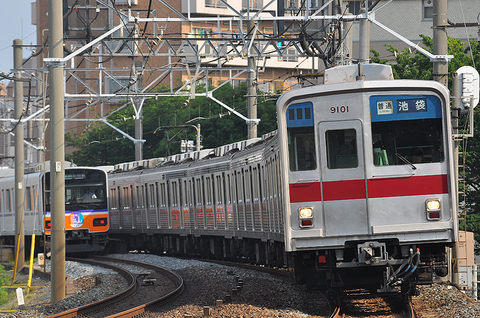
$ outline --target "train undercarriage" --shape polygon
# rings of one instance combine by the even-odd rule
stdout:
[[[286,267],[286,259],[283,241],[235,237],[227,238],[221,236],[162,234],[149,234],[127,235],[123,234],[109,233],[109,242],[106,249],[106,253],[124,253],[132,250],[147,251],[159,255],[183,256],[196,257],[206,259],[231,261],[262,265],[272,267]]]
[[[448,261],[445,244],[401,245],[390,242],[369,241],[361,243],[353,242],[346,244],[344,249],[310,251],[300,252],[293,252],[288,255],[289,266],[292,270],[296,283],[305,284],[308,289],[333,290],[338,291],[357,288],[363,288],[368,290],[372,293],[395,293],[400,292],[408,294],[414,294],[416,284],[426,284],[431,283],[438,277],[446,277],[448,273]]]

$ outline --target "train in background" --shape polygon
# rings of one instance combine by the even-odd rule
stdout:
[[[67,254],[102,252],[107,242],[107,233],[109,226],[107,188],[107,174],[105,169],[85,167],[65,167],[65,244]],[[50,178],[50,177],[50,171],[43,172],[25,173],[23,186],[25,193],[24,228],[26,238],[34,234],[37,238],[36,251],[41,251],[45,249],[48,255],[51,244]],[[1,228],[0,237],[6,245],[15,246],[15,201],[14,191],[15,177],[0,178],[0,224]],[[30,244],[30,239],[25,239],[25,245]]]
[[[187,254],[213,258],[242,260],[269,266],[288,266],[297,282],[313,289],[334,289],[365,288],[375,292],[412,292],[416,284],[432,282],[434,276],[447,277],[449,270],[447,250],[455,244],[458,232],[452,140],[448,90],[442,85],[432,81],[394,80],[391,68],[385,65],[366,64],[334,67],[325,71],[325,84],[293,90],[282,95],[277,103],[278,132],[214,149],[119,165],[109,174],[110,224],[109,236],[113,251],[132,249],[147,249],[158,253]]]

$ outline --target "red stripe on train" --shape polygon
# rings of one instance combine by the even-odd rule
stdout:
[[[418,176],[394,178],[371,179],[367,180],[368,192],[369,198],[376,198],[406,196],[421,195],[428,195],[448,193],[448,180],[447,175],[435,175],[431,176]],[[366,198],[365,180],[345,180],[343,181],[335,181],[323,182],[324,201],[362,199]],[[320,182],[312,182],[310,183],[298,183],[289,185],[290,191],[290,203],[322,201],[320,188]]]
[[[309,183],[297,183],[289,185],[290,191],[290,202],[293,203],[306,202],[317,201],[321,201],[320,182],[311,182]]]
[[[430,176],[419,176],[398,178],[378,179],[372,179],[368,180],[368,188],[369,198],[394,197],[403,196],[424,195],[443,194],[448,193],[448,180],[447,175],[432,175]]]

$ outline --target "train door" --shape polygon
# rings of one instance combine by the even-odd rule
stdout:
[[[225,190],[224,186],[225,178],[225,173],[220,173],[214,176],[215,178],[215,199],[216,229],[226,229],[225,222],[225,203],[224,194]]]
[[[363,150],[363,135],[361,122],[357,120],[337,122],[320,122],[319,127],[320,149],[322,202],[323,206],[325,236],[352,235],[368,234],[368,227],[365,176]]]
[[[202,177],[196,177],[195,180],[195,188],[196,210],[195,214],[196,218],[196,222],[198,229],[205,229],[206,225],[204,215],[204,211],[203,207],[204,197],[203,184],[204,178]]]
[[[197,228],[197,226],[195,216],[195,189],[194,185],[195,183],[195,179],[191,177],[188,181],[188,189],[189,197],[188,195],[189,201],[188,200],[189,206],[188,205],[189,212],[189,216],[190,220],[191,228]]]
[[[253,229],[257,231],[263,230],[262,223],[262,218],[261,214],[262,210],[260,202],[261,196],[261,190],[262,188],[260,184],[261,180],[260,173],[260,165],[252,167],[251,172],[251,177],[252,199],[253,221]]]
[[[236,186],[237,208],[237,216],[238,218],[237,229],[242,231],[246,230],[245,219],[245,214],[244,191],[244,170],[241,168],[237,171],[236,176]]]
[[[214,221],[215,223],[214,210],[214,192],[213,175],[207,175],[204,179],[204,188],[205,206],[206,228],[210,229],[214,229],[215,226]]]
[[[228,171],[225,176],[226,177],[225,194],[226,201],[225,202],[226,210],[225,208],[226,214],[226,228],[230,230],[234,230],[234,222],[233,201],[232,184],[231,180],[232,176]]]
[[[167,194],[167,181],[165,181],[160,183],[158,188],[159,192],[158,194],[159,202],[159,212],[160,228],[165,229],[169,227],[168,221]]]
[[[252,167],[248,166],[244,169],[244,192],[245,220],[245,229],[249,231],[253,230],[254,229],[253,224],[253,218],[252,195],[252,191],[253,193],[252,185],[251,168]]]
[[[154,210],[155,215],[153,217],[157,228],[160,228],[160,206],[159,187],[159,183],[155,181],[155,185],[153,190],[155,193],[154,192],[155,202],[155,212]]]
[[[171,204],[170,208],[171,214],[171,228],[179,229],[181,224],[180,214],[180,210],[181,206],[180,201],[179,184],[177,180],[172,180],[170,183],[170,200]]]
[[[269,194],[270,188],[267,177],[266,176],[266,167],[267,163],[263,162],[265,163],[260,166],[261,172],[260,178],[261,180],[261,201],[262,207],[261,211],[262,217],[262,226],[263,230],[267,231],[271,231],[270,230],[268,199],[267,199]]]
[[[120,212],[122,208],[121,204],[120,195],[121,188],[119,186],[117,187],[112,187],[110,190],[110,200],[111,200],[109,213],[110,223],[110,228],[114,228],[118,229],[122,227],[121,222],[121,216]]]
[[[190,208],[192,200],[189,187],[188,184],[187,179],[182,179],[182,190],[183,196],[182,207],[182,211],[183,227],[187,229],[191,228],[190,221]]]
[[[147,201],[147,205],[148,223],[147,228],[156,228],[158,225],[157,218],[158,212],[157,214],[158,204],[158,199],[156,195],[156,187],[158,184],[149,183],[151,184],[146,184],[146,187],[148,187]]]

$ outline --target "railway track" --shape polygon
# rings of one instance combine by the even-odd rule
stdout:
[[[70,259],[68,260],[109,268],[118,272],[128,283],[128,288],[121,292],[113,296],[82,306],[75,308],[50,316],[51,318],[72,317],[132,317],[147,311],[173,299],[182,293],[184,289],[184,283],[182,277],[171,271],[159,266],[132,260],[103,257],[96,257],[91,259]],[[119,265],[119,263],[137,267],[135,274],[131,270],[124,269],[124,265]]]
[[[335,299],[330,299],[332,306],[332,312],[329,318],[356,318],[369,316],[379,318],[417,318],[410,299],[406,302],[401,295],[377,296],[366,293],[355,293],[354,295],[347,293],[341,298],[340,303]]]

